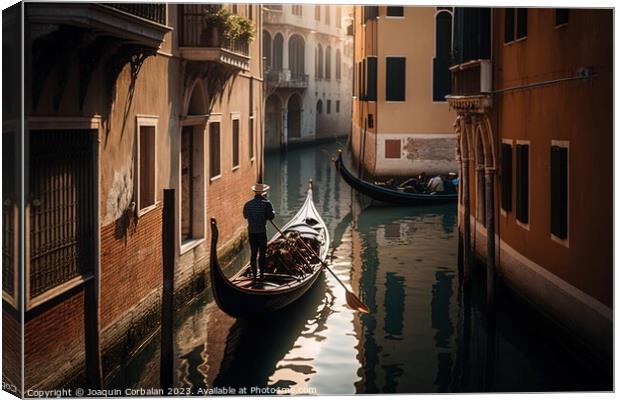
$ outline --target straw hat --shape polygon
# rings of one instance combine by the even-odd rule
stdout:
[[[264,193],[268,191],[270,187],[269,185],[259,183],[257,184],[252,186],[251,189],[253,191],[257,193]]]

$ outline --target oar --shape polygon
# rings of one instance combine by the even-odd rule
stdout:
[[[354,293],[349,290],[346,286],[337,276],[327,264],[326,262],[322,261],[313,249],[309,246],[301,239],[300,241],[308,251],[318,259],[324,268],[326,268],[338,282],[345,290],[346,295],[345,296],[347,304],[352,309],[362,313],[369,313],[369,309]],[[271,223],[281,236],[286,239],[286,237],[284,234],[272,220],[270,220]]]

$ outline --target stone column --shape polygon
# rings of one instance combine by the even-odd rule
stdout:
[[[288,110],[286,106],[282,108],[282,131],[281,136],[282,134],[281,143],[281,150],[286,148],[287,147],[288,139]]]

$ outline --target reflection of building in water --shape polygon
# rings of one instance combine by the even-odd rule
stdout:
[[[345,135],[350,133],[352,69],[352,36],[347,35],[347,27],[350,23],[351,6],[297,4],[267,4],[263,6],[264,26],[263,52],[265,60],[264,69],[266,86],[265,127],[265,146],[266,150],[283,148],[292,143]]]
[[[385,216],[372,209],[367,209],[360,216],[358,220],[360,234],[352,236],[354,248],[361,249],[363,262],[359,265],[353,263],[354,270],[361,267],[359,289],[372,313],[360,317],[361,323],[359,353],[365,357],[360,372],[362,379],[357,385],[358,390],[366,393],[379,392],[410,392],[447,390],[452,377],[453,354],[455,350],[454,323],[456,312],[456,299],[452,296],[456,291],[455,266],[445,266],[446,255],[456,244],[456,235],[446,235],[442,225],[443,216],[439,214],[421,215],[409,217],[396,215],[387,224]],[[416,354],[416,359],[412,361],[412,354]],[[438,235],[444,239],[437,240]]]

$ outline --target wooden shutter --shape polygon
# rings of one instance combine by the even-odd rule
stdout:
[[[513,165],[512,156],[512,144],[502,143],[501,164],[501,208],[508,212],[512,211],[512,163]]]
[[[400,159],[401,157],[401,140],[397,139],[396,140],[392,139],[386,139],[385,142],[385,158],[388,159]]]
[[[210,178],[220,175],[220,122],[215,122],[210,124],[209,134],[210,166]]]
[[[368,64],[367,87],[367,101],[376,101],[377,97],[377,57],[368,57]]]
[[[388,57],[386,60],[386,101],[405,101],[405,71],[406,59],[403,57]]]
[[[517,11],[517,29],[516,38],[519,39],[527,36],[527,25],[528,9],[526,8],[518,8]]]
[[[517,183],[516,181],[517,188],[517,203],[516,205],[517,219],[523,223],[527,224],[529,221],[529,145],[521,144],[517,144]]]
[[[504,42],[506,43],[510,42],[514,40],[514,34],[515,8],[506,8],[505,11]]]
[[[568,201],[568,168],[567,149],[559,146],[551,146],[551,172],[550,177],[551,229],[551,233],[559,238],[567,239]]]

